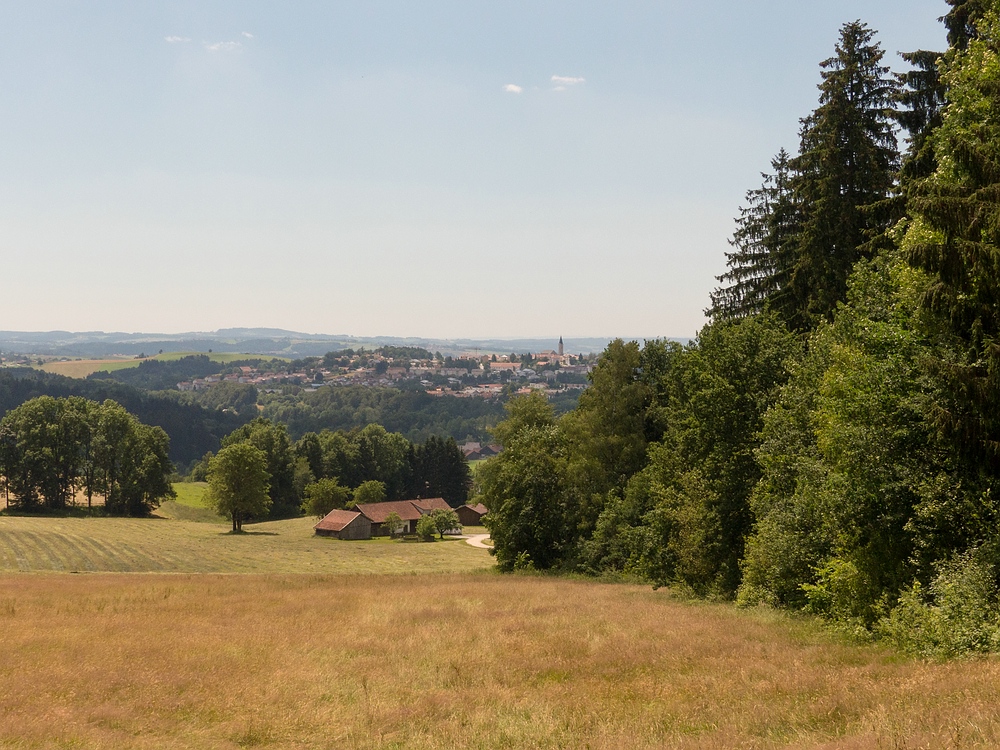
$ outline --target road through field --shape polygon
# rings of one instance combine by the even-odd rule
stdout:
[[[466,543],[474,547],[486,549],[491,549],[492,545],[486,544],[486,542],[489,538],[489,534],[476,534],[478,535],[473,535],[466,538]]]

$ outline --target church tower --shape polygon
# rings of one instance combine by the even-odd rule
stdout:
[[[560,336],[558,344],[558,354],[561,358],[564,354],[564,345],[562,337]]]

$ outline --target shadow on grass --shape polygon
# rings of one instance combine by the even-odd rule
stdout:
[[[112,518],[153,519],[163,520],[165,518],[153,512],[147,515],[131,516],[120,514],[108,514],[102,504],[89,509],[85,506],[73,506],[62,509],[32,508],[23,508],[15,506],[0,508],[0,517],[53,518]]]
[[[280,534],[276,532],[256,531],[249,531],[243,530],[234,532],[231,529],[227,531],[218,533],[221,536],[277,536]]]

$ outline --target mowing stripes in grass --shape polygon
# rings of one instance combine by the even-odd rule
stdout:
[[[250,525],[246,535],[231,536],[226,525],[157,519],[15,517],[0,517],[0,570],[19,571],[194,572],[314,572],[318,573],[343,572],[385,573],[390,572],[455,572],[489,568],[493,562],[487,553],[456,540],[426,544],[396,543],[380,540],[352,542],[316,537],[312,528],[315,519],[304,518]]]

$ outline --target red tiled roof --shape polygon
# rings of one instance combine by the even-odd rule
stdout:
[[[481,503],[476,503],[478,504],[468,506],[473,510],[481,515],[485,515],[488,511],[487,507]]]
[[[438,509],[450,510],[451,506],[442,497],[435,498],[419,499],[410,501],[423,511],[430,511]]]
[[[402,521],[418,520],[424,513],[437,509],[450,509],[449,505],[441,498],[424,499],[393,501],[380,503],[362,504],[355,505],[355,510],[364,515],[373,523],[383,523],[390,513],[396,512]]]
[[[341,531],[362,514],[352,511],[335,509],[329,513],[318,523],[314,527],[314,529],[333,531]]]

